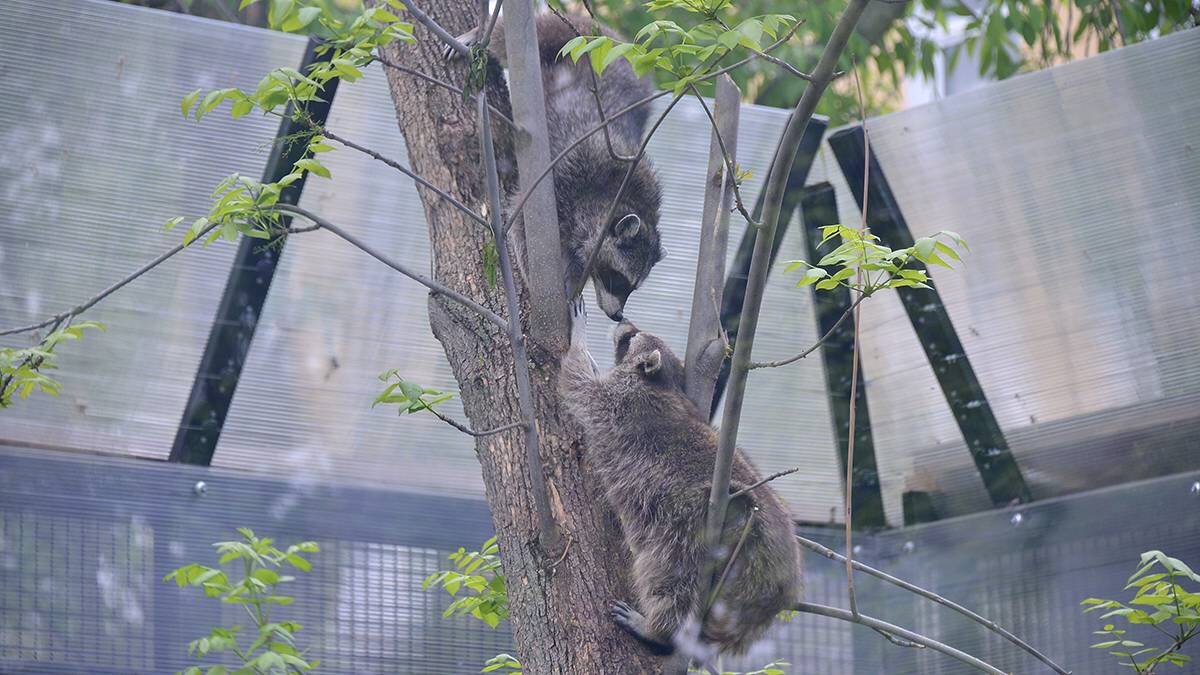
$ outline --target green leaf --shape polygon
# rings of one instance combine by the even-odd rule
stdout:
[[[603,57],[600,67],[601,72],[636,46],[632,43],[619,43],[612,47]]]
[[[181,103],[181,108],[183,116],[186,118],[189,114],[196,101],[201,93],[201,89],[196,89],[185,96]]]
[[[238,101],[231,106],[231,116],[235,119],[242,117],[252,111],[254,107],[253,101],[247,98]]]
[[[169,231],[171,230],[181,222],[185,219],[181,216],[177,216],[166,221],[164,225],[164,230]]]
[[[306,158],[300,160],[295,163],[295,167],[301,169],[306,170],[314,174],[329,179],[331,175],[328,169],[318,161],[312,158]]]

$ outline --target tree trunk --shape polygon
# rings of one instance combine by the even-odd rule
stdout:
[[[537,542],[538,530],[519,429],[476,439],[476,449],[508,582],[511,621],[524,671],[532,675],[554,674],[650,673],[662,666],[609,620],[609,602],[631,597],[623,572],[630,565],[620,530],[601,493],[585,471],[579,430],[560,408],[557,394],[558,356],[529,343],[542,463],[553,508],[568,547],[561,561],[542,552]],[[412,168],[469,206],[481,211],[486,201],[474,106],[453,93],[389,68],[389,83]],[[434,296],[429,303],[431,328],[442,345],[460,388],[464,408],[474,430],[485,430],[520,420],[510,347],[504,333],[472,312]],[[436,279],[506,317],[502,288],[488,288],[482,254],[491,235],[433,194],[421,190],[431,241]],[[457,85],[465,82],[466,60],[444,61],[439,40],[418,24],[416,45],[394,45],[385,50],[389,58]],[[460,34],[477,24],[478,4],[462,0],[430,0],[421,7],[452,34]],[[529,298],[518,278],[522,301],[522,324],[528,321]],[[506,107],[507,92],[488,96],[496,107]],[[497,127],[498,139],[510,133]]]

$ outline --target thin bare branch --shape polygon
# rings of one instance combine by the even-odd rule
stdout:
[[[503,4],[503,0],[497,0],[486,26],[480,38],[479,43],[482,47],[486,49],[489,43]]]
[[[522,421],[506,424],[496,428],[483,431],[476,431],[459,422],[435,409],[435,408],[426,404],[423,408],[442,421],[461,432],[474,437],[482,437],[497,434],[512,429],[527,427],[527,422]]]
[[[670,94],[669,90],[660,90],[641,99],[615,112],[606,120],[588,130],[569,144],[552,159],[548,167],[533,180],[528,188],[507,216],[506,228],[510,228],[516,218],[522,211],[528,198],[529,191],[536,187],[551,174],[554,168],[563,158],[593,135],[601,131],[616,120],[634,110]],[[726,66],[695,79],[696,83],[707,81],[732,71],[758,58],[758,55],[753,55]],[[798,21],[765,51],[772,51],[786,42],[804,22]]]
[[[794,609],[799,612],[824,616],[862,625],[883,633],[892,635],[907,641],[942,653],[983,672],[993,675],[1006,675],[1005,671],[999,669],[977,658],[941,642],[898,626],[862,614],[854,615],[846,610],[817,604],[801,602]]]
[[[540,543],[544,554],[557,551],[560,535],[552,513],[542,468],[527,354],[520,319],[520,306],[501,213],[502,206],[496,160],[485,93],[480,92],[476,106],[479,120],[481,149],[483,156],[485,178],[497,254],[509,317],[509,338],[513,354],[514,370],[518,393],[518,399],[524,421],[526,461],[531,493],[538,519]]]
[[[470,51],[468,47],[463,44],[453,36],[410,0],[405,0],[404,4],[407,12],[411,14],[415,20],[423,25],[428,29],[456,53],[462,56],[467,56]]]
[[[490,229],[490,225],[486,219],[443,190],[415,172],[396,161],[386,157],[371,149],[331,132],[326,128],[313,125],[315,129],[323,136],[344,146],[358,151],[399,171],[412,179],[420,185],[430,190],[449,203],[482,227]]]
[[[758,509],[755,506],[749,513],[747,520],[741,532],[738,540],[717,582],[714,586],[707,600],[705,608],[705,616],[715,603],[718,596],[747,538],[753,523],[754,516]],[[705,617],[702,616],[701,623]]]
[[[812,345],[802,352],[792,357],[783,360],[763,362],[753,362],[749,364],[748,369],[771,368],[785,366],[805,358],[825,343],[841,325],[854,311],[861,302],[866,299],[867,295],[860,295],[851,306],[847,308],[830,329],[825,333]]]
[[[720,300],[723,294],[731,201],[734,197],[734,176],[727,168],[729,158],[736,155],[736,143],[740,112],[740,90],[730,77],[723,76],[717,80],[714,94],[716,111],[713,126],[705,185],[705,195],[699,235],[699,251],[697,259],[685,360],[685,392],[698,410],[710,410],[715,387],[715,382],[726,354],[728,342],[720,321]],[[728,147],[720,141],[722,134],[731,138]]]
[[[435,294],[444,296],[477,312],[498,327],[507,331],[510,327],[510,323],[482,305],[443,284],[418,273],[378,251],[322,217],[300,207],[281,203],[271,207],[275,210],[300,216],[337,236],[398,272],[427,287]]]
[[[394,62],[378,55],[374,55],[374,60],[384,66],[413,76],[462,96],[465,92],[461,88],[416,69]],[[497,116],[512,127],[516,126],[513,120],[493,105],[489,104],[491,114]],[[473,94],[466,99],[474,103],[476,98]]]
[[[853,569],[860,571],[897,586],[952,610],[996,633],[1036,658],[1061,675],[1070,675],[1070,671],[1066,670],[1023,640],[989,619],[940,595],[882,571],[857,561],[852,561]],[[835,551],[815,541],[797,535],[798,542],[804,547],[834,561],[844,563],[846,558]]]
[[[111,285],[82,303],[68,310],[58,313],[43,321],[31,325],[12,328],[0,331],[0,336],[16,334],[33,331],[81,314],[109,296],[185,249],[187,245],[181,243],[166,251],[117,282]],[[211,223],[199,232],[193,241],[198,240],[220,225],[219,223]]]
[[[785,470],[774,473],[747,487],[730,494],[729,498],[732,499],[746,494],[759,487],[771,481],[798,472],[802,467],[795,467],[790,469]]]
[[[729,183],[736,200],[736,208],[749,224],[753,226],[758,225],[744,205],[739,185],[737,179],[737,173],[736,164],[731,152],[728,148],[715,118],[695,85],[690,85],[690,89],[701,106],[708,118],[725,164],[725,169],[729,177]]]
[[[605,112],[599,91],[599,82],[594,68],[586,67],[591,79],[590,93],[592,93],[597,111],[601,121],[604,125],[604,137],[609,156],[618,161],[633,161],[633,156],[625,156],[618,153],[613,146]],[[550,11],[579,38],[583,36],[570,21],[553,5],[548,5]],[[589,6],[588,10],[590,15],[591,11]]]

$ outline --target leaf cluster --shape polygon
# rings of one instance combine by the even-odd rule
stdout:
[[[522,665],[516,657],[506,653],[501,653],[487,660],[480,672],[486,673],[502,671],[507,675],[522,675]]]
[[[967,244],[958,234],[950,231],[940,231],[931,236],[917,239],[912,246],[894,250],[880,243],[879,238],[866,230],[858,230],[838,224],[821,227],[822,237],[818,249],[837,238],[841,243],[814,264],[803,260],[785,261],[785,272],[806,270],[795,286],[802,287],[815,284],[816,290],[828,290],[843,287],[867,297],[880,289],[908,287],[929,289],[929,278],[924,266],[931,265],[953,268],[948,260],[961,262],[960,251],[969,251]]]
[[[224,665],[194,666],[183,671],[183,675],[266,675],[310,671],[319,665],[318,661],[309,659],[296,645],[295,634],[303,627],[295,622],[270,620],[271,608],[292,605],[294,597],[280,593],[279,586],[294,581],[295,577],[280,573],[285,567],[304,572],[311,571],[311,562],[303,555],[320,552],[316,542],[303,542],[280,550],[269,537],[258,537],[249,528],[239,528],[240,539],[213,544],[220,555],[217,568],[194,563],[182,566],[164,577],[163,582],[174,581],[179,588],[191,587],[200,588],[207,597],[217,599],[223,603],[243,606],[254,625],[254,639],[243,649],[238,641],[244,628],[240,625],[213,628],[208,635],[189,643],[189,654],[201,660],[215,654],[233,654],[241,664],[233,669]],[[221,567],[241,561],[242,576],[238,579]]]
[[[697,82],[707,65],[719,61],[739,46],[758,52],[765,46],[765,40],[775,40],[796,18],[786,14],[766,14],[745,18],[732,27],[722,17],[734,5],[727,0],[653,0],[646,5],[653,13],[677,9],[700,16],[702,20],[696,25],[686,28],[674,21],[664,19],[652,21],[637,32],[632,42],[623,42],[598,34],[579,36],[567,42],[560,51],[560,56],[569,56],[575,64],[586,55],[594,71],[599,74],[619,59],[625,58],[639,77],[656,71],[665,76],[663,83],[677,95],[691,85],[701,86],[708,83]]]
[[[1126,638],[1127,630],[1109,622],[1093,633],[1106,638],[1090,647],[1104,649],[1117,658],[1120,665],[1128,667],[1140,674],[1152,673],[1157,666],[1164,663],[1182,667],[1191,661],[1191,657],[1181,653],[1180,649],[1200,631],[1200,577],[1188,565],[1157,550],[1142,553],[1137,570],[1129,578],[1125,590],[1135,591],[1128,603],[1097,598],[1087,598],[1081,602],[1085,613],[1101,611],[1100,620],[1116,618],[1130,625],[1150,626],[1170,641],[1165,647],[1149,646],[1140,641]]]
[[[456,599],[442,612],[445,617],[471,615],[494,629],[509,616],[506,581],[499,556],[499,548],[494,536],[483,543],[479,551],[468,552],[462,547],[448,557],[455,565],[455,569],[440,571],[427,577],[421,585],[424,590],[440,587]],[[514,667],[520,667],[513,658]],[[498,670],[501,666],[484,671]]]
[[[394,379],[374,400],[372,407],[383,404],[388,405],[394,404],[398,406],[398,415],[410,414],[426,410],[432,410],[434,406],[441,404],[454,398],[455,394],[425,387],[418,384],[404,379],[397,369],[390,369],[377,376],[380,381],[387,382]]]
[[[57,369],[57,358],[54,350],[62,342],[81,339],[87,329],[106,330],[106,325],[93,321],[80,321],[52,331],[35,346],[22,349],[0,347],[0,409],[11,407],[14,395],[23,400],[36,391],[40,391],[55,397],[59,394],[61,383],[41,371]]]

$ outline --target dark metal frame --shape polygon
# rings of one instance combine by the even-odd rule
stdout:
[[[240,242],[169,457],[169,461],[201,465],[210,465],[263,309],[286,239],[269,246],[257,239],[243,237]],[[263,182],[276,182],[291,172],[296,161],[302,159],[307,151],[307,143],[294,141],[310,127],[292,120],[293,108],[290,104],[279,129],[264,172]],[[324,86],[324,100],[308,102],[302,109],[313,124],[324,125],[328,117],[339,81],[333,78]],[[332,59],[332,50],[318,51],[320,43],[310,38],[299,70],[304,73],[311,65]],[[278,202],[297,205],[306,181],[306,175],[283,189]]]
[[[1031,493],[1004,436],[937,290],[898,288],[897,292],[962,434],[993,504],[997,507],[1032,501]],[[866,218],[868,227],[886,245],[892,248],[905,248],[913,245],[913,236],[896,202],[885,175],[872,150],[870,157],[869,203]],[[860,209],[863,204],[865,141],[862,126],[837,131],[829,137],[829,143]]]

